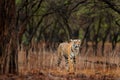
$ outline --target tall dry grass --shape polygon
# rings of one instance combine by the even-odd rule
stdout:
[[[88,49],[86,53],[85,51],[85,46],[79,56],[76,59],[76,68],[75,72],[76,74],[80,74],[83,73],[87,75],[96,74],[109,74],[113,75],[120,76],[120,45],[117,45],[116,49],[114,50],[113,51],[110,45],[110,44],[106,44],[105,47],[104,54],[106,55],[102,56],[101,53],[101,48],[102,47],[98,46],[98,50],[97,50],[98,52],[96,57],[94,54],[94,52],[91,46],[90,45]],[[48,52],[48,50],[42,48],[42,51],[41,48],[39,47],[38,51],[34,50],[33,52],[32,49],[29,49],[28,53],[29,53],[27,57],[26,58],[26,53],[24,49],[23,48],[19,49],[18,58],[19,73],[21,74],[36,73],[40,73],[42,71],[46,73],[54,73],[59,75],[60,73],[60,75],[65,74],[67,73],[65,69],[65,62],[63,57],[62,62],[60,66],[60,71],[58,70],[56,65],[57,61],[57,53],[56,51],[52,51],[52,49],[51,48]]]

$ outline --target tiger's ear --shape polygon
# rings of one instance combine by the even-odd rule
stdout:
[[[80,38],[78,41],[81,42]]]
[[[78,40],[81,45],[81,40],[80,39]]]
[[[70,41],[73,41],[71,38]]]
[[[71,39],[67,42],[72,42],[74,40]]]

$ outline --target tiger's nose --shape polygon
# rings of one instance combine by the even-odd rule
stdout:
[[[75,48],[76,48],[80,46],[76,45]]]

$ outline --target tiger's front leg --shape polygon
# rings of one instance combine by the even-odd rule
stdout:
[[[75,69],[75,57],[70,55],[68,58],[68,72],[73,73],[74,73]]]
[[[76,59],[74,54],[73,51],[70,55],[70,64],[71,72],[75,72],[75,69]]]
[[[73,62],[74,73],[76,70],[76,57],[74,55],[73,59],[72,64]]]
[[[68,73],[70,69],[69,63],[69,59],[68,55],[64,55],[65,60],[66,64],[65,66],[67,71]]]
[[[65,57],[66,66],[65,64],[67,72],[73,72],[72,66],[72,62],[70,58],[71,57],[67,57],[63,56]]]
[[[69,73],[73,73],[73,65],[72,60],[69,56],[67,60],[66,58],[66,64],[67,70]]]

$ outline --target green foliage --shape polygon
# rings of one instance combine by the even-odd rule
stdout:
[[[22,38],[22,43],[26,45],[30,44],[29,43],[27,38],[25,34],[24,34]]]
[[[22,1],[23,0],[15,0],[16,5],[20,4]]]
[[[115,30],[117,31],[115,32],[119,32],[119,27],[115,27],[115,26],[119,26],[115,23],[120,19],[120,14],[109,6],[108,4],[103,1],[95,0],[89,0],[85,2],[78,4],[81,1],[79,0],[43,0],[40,5],[39,3],[40,2],[36,0],[34,1],[28,5],[27,9],[29,13],[27,13],[28,17],[30,15],[34,15],[28,20],[27,27],[32,28],[30,29],[31,30],[27,29],[26,33],[29,33],[29,37],[32,34],[37,26],[36,32],[34,34],[34,38],[38,39],[39,37],[39,40],[42,39],[48,40],[56,37],[60,37],[64,40],[68,40],[64,38],[71,38],[71,34],[73,34],[77,31],[79,31],[77,38],[83,39],[84,35],[87,30],[87,26],[89,26],[88,33],[90,39],[88,40],[94,40],[96,39],[98,41],[102,40],[107,34],[107,37],[111,35],[114,36]],[[113,4],[120,5],[116,0],[112,1],[108,1]],[[30,37],[25,38],[26,36],[23,37],[23,42],[25,43],[27,42],[27,38],[29,38]],[[21,0],[16,0],[16,4],[21,4],[22,6]],[[37,2],[36,5],[31,8],[30,6],[35,3],[36,2]],[[23,9],[24,15],[26,11],[26,10],[25,6]],[[119,9],[120,7],[118,6],[117,5],[116,9]],[[33,12],[36,10],[36,11],[34,14]],[[119,36],[118,39],[119,41]],[[40,21],[41,19],[41,23]],[[39,26],[38,24],[39,22]],[[62,38],[61,36],[62,34]],[[72,37],[74,37],[73,35]],[[97,35],[97,39],[96,37]],[[28,1],[29,3],[29,0]],[[108,39],[109,41],[109,38]]]
[[[79,31],[79,39],[83,39],[84,36],[83,35],[84,32],[81,28]]]

